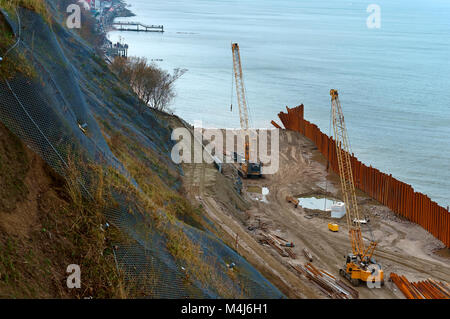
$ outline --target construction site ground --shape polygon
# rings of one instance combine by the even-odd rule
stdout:
[[[339,278],[339,269],[344,266],[345,256],[351,250],[345,218],[332,219],[329,212],[318,210],[309,210],[286,201],[287,195],[296,198],[313,195],[325,196],[341,200],[339,177],[334,173],[327,171],[327,163],[312,142],[296,132],[280,130],[280,167],[278,173],[259,179],[243,179],[242,194],[238,194],[235,189],[236,172],[231,164],[225,164],[221,174],[213,163],[183,164],[184,175],[183,184],[187,196],[201,205],[215,224],[225,241],[251,263],[289,298],[328,298],[325,294],[310,281],[293,270],[290,264],[304,264],[308,262],[302,251],[306,247],[313,256],[313,265]],[[393,283],[388,280],[390,272],[404,275],[411,281],[423,280],[429,278],[450,283],[450,259],[448,249],[438,240],[421,227],[397,216],[394,212],[358,191],[357,195],[361,211],[370,221],[368,225],[362,225],[363,237],[368,244],[370,238],[369,225],[378,244],[375,254],[378,263],[382,265],[386,281],[382,288],[372,289],[362,286],[356,288],[359,292],[359,298],[405,298]],[[274,238],[280,237],[296,245],[292,250],[296,257],[282,257],[277,250],[261,241],[270,234]],[[327,228],[330,222],[337,223],[340,227],[339,232],[332,232]],[[264,199],[254,189],[267,188],[270,192]],[[188,126],[175,117],[171,120],[173,127]]]

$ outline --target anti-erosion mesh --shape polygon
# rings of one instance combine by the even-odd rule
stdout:
[[[170,151],[173,145],[168,125],[157,118],[150,110],[142,112],[135,109],[141,104],[133,94],[121,92],[119,97],[117,88],[101,86],[101,81],[93,81],[94,77],[113,77],[92,50],[74,33],[64,28],[56,21],[51,27],[38,15],[26,9],[18,9],[18,19],[14,13],[1,12],[20,40],[14,50],[22,55],[33,67],[37,75],[34,79],[17,76],[10,80],[0,79],[0,120],[62,176],[66,176],[67,158],[71,155],[82,161],[114,168],[139,189],[137,185],[118,158],[112,153],[102,134],[97,119],[101,118],[103,122],[108,123],[125,135],[132,134],[138,139],[141,147],[151,149],[162,156],[164,164],[181,173],[181,168],[170,161]],[[153,227],[154,219],[150,214],[165,214],[162,210],[155,213],[134,211],[130,214],[131,201],[116,193],[118,207],[108,209],[105,213],[108,222],[115,225],[131,239],[129,243],[121,245],[114,251],[118,266],[123,270],[130,285],[146,292],[146,296],[154,298],[222,298],[230,295],[199,278],[186,278],[184,264],[172,256],[167,247],[168,238],[165,233]],[[244,298],[284,298],[283,294],[269,282],[244,259],[213,234],[178,221],[171,227],[182,230],[186,236],[201,247],[201,258],[215,270],[219,280],[229,293],[235,291]],[[92,192],[88,172],[84,172],[78,181],[88,198]],[[227,265],[234,263],[239,271],[230,272]],[[79,126],[88,128],[89,134],[84,134]],[[50,8],[55,2],[49,1]]]

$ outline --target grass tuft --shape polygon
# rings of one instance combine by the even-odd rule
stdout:
[[[51,17],[44,0],[0,0],[0,6],[9,12],[13,12],[16,8],[20,7],[28,9],[33,11],[41,15],[47,23],[50,23]]]

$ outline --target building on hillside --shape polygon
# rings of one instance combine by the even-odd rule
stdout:
[[[99,0],[83,0],[89,4],[91,10],[94,11],[100,11],[102,4],[105,1]]]

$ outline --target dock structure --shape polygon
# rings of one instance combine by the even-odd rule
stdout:
[[[113,26],[116,30],[121,31],[126,31],[147,32],[159,32],[163,33],[164,31],[164,26],[162,25],[146,25],[139,22],[125,22],[115,21],[117,22],[113,22]]]

